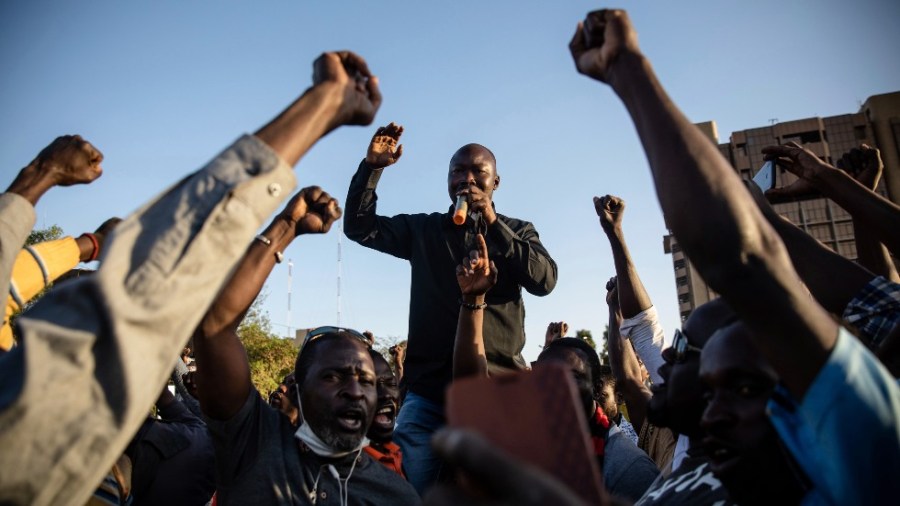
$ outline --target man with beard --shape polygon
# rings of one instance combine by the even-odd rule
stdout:
[[[372,501],[379,504],[417,504],[420,498],[409,484],[361,451],[367,443],[365,436],[374,417],[377,396],[375,371],[366,338],[359,332],[324,326],[309,332],[297,357],[294,374],[296,383],[287,395],[296,402],[302,422],[298,430],[287,418],[264,402],[252,386],[246,354],[237,333],[237,328],[281,254],[297,235],[327,232],[342,213],[335,200],[315,186],[301,190],[250,247],[194,335],[198,391],[216,453],[217,504],[311,504],[328,499],[342,505]]]
[[[405,479],[402,467],[402,454],[399,446],[392,441],[397,413],[399,409],[399,386],[395,375],[387,361],[380,353],[370,349],[370,354],[374,364],[377,384],[377,402],[375,416],[367,435],[370,443],[364,450],[369,455]]]
[[[759,352],[752,340],[745,325],[737,322],[719,331],[708,341],[701,354],[700,377],[706,391],[707,406],[700,423],[707,434],[703,440],[704,449],[711,461],[710,468],[728,489],[730,497],[742,505],[765,504],[799,504],[811,487],[805,475],[784,447],[766,414],[766,406],[775,390],[778,380],[777,373]]]

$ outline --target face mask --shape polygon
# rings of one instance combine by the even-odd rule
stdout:
[[[304,415],[299,393],[299,388],[295,388],[300,418],[303,421],[294,436],[305,444],[316,454],[322,457],[333,458],[340,458],[354,453],[358,453],[361,449],[369,444],[369,439],[364,436],[356,447],[348,451],[338,451],[328,445],[317,436],[311,428]]]

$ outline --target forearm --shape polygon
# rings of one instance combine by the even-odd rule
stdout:
[[[751,328],[761,350],[774,366],[794,395],[801,397],[824,364],[837,336],[837,326],[821,308],[804,296],[782,242],[773,229],[766,223],[737,176],[713,144],[674,105],[657,80],[648,62],[640,55],[628,54],[619,59],[612,83],[633,119],[649,160],[659,200],[670,227],[686,254],[710,286],[721,294]],[[798,356],[808,358],[799,364],[794,358]]]
[[[316,141],[338,126],[336,119],[340,103],[339,89],[333,85],[320,85],[308,89],[294,102],[271,121],[256,132],[255,136],[273,149],[289,165],[294,166]]]
[[[201,327],[203,336],[214,336],[229,328],[235,332],[249,308],[258,295],[276,262],[276,252],[282,253],[295,238],[293,225],[284,216],[278,216],[265,230],[261,235],[269,240],[270,244],[254,239],[231,278],[205,315]]]
[[[611,233],[607,233],[607,237],[610,243],[616,271],[618,296],[623,318],[630,318],[653,305],[644,287],[633,263],[621,228],[617,227]]]
[[[819,171],[811,181],[824,195],[849,212],[855,219],[867,223],[873,235],[889,249],[892,254],[900,256],[900,236],[897,232],[900,228],[900,207],[867,188],[841,170],[831,169]]]
[[[56,180],[51,173],[40,168],[35,162],[22,169],[6,191],[8,193],[14,193],[23,197],[34,206],[45,192],[57,184]]]
[[[609,313],[608,338],[608,354],[611,368],[616,380],[619,389],[623,394],[632,425],[639,431],[643,423],[646,411],[646,405],[649,393],[643,384],[641,369],[630,343],[620,337],[619,328],[622,322],[622,315],[617,311],[611,309]]]
[[[887,279],[894,282],[900,282],[897,270],[889,251],[870,228],[867,223],[854,217],[853,219],[854,235],[857,252],[857,260],[860,265],[874,274],[883,276]]]
[[[487,376],[487,364],[483,336],[483,327],[484,309],[470,309],[463,306],[460,309],[454,347],[453,364],[453,374],[454,380],[470,376]],[[484,304],[484,295],[476,297],[464,297],[465,302],[473,304]]]
[[[804,283],[821,306],[833,314],[840,316],[849,302],[875,275],[864,268],[832,251],[810,235],[780,216],[769,216],[770,223],[774,226],[787,248],[793,264]]]
[[[359,241],[365,239],[376,226],[376,209],[377,197],[375,190],[384,170],[371,167],[363,160],[358,167],[357,171],[352,177],[344,207],[344,232],[350,240]]]
[[[488,240],[499,250],[500,256],[504,257],[503,264],[511,269],[514,273],[517,281],[525,290],[534,295],[541,296],[549,294],[557,283],[558,269],[556,264],[539,240],[538,234],[530,223],[517,234],[505,223],[498,219],[488,227]]]

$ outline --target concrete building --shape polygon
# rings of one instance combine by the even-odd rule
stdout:
[[[718,144],[718,135],[715,122],[705,122],[697,125],[718,147],[720,151],[743,178],[750,179],[763,164],[762,147],[794,141],[804,146],[829,163],[834,164],[847,151],[863,143],[879,148],[885,167],[883,177],[876,191],[900,205],[900,91],[869,97],[862,106],[859,112],[822,118],[816,117],[783,122],[772,120],[772,125],[733,132],[728,143]],[[828,199],[822,198],[810,198],[795,202],[775,204],[776,211],[843,256],[853,261],[857,256],[852,220],[847,212]],[[673,236],[664,236],[664,251],[672,255],[680,314],[683,322],[694,308],[716,297],[701,278],[680,249]],[[788,185],[797,179],[791,173],[776,170],[776,186]]]

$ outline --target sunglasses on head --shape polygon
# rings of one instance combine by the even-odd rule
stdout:
[[[688,342],[688,338],[686,334],[679,329],[676,329],[672,344],[672,348],[674,352],[674,361],[677,363],[685,362],[688,352],[692,352],[701,353],[702,349],[692,345]]]
[[[371,347],[371,343],[367,337],[361,333],[353,329],[334,326],[320,326],[309,331],[306,336],[300,348],[301,352],[312,341],[327,334],[340,333],[346,333],[351,335],[366,345],[367,349]]]

